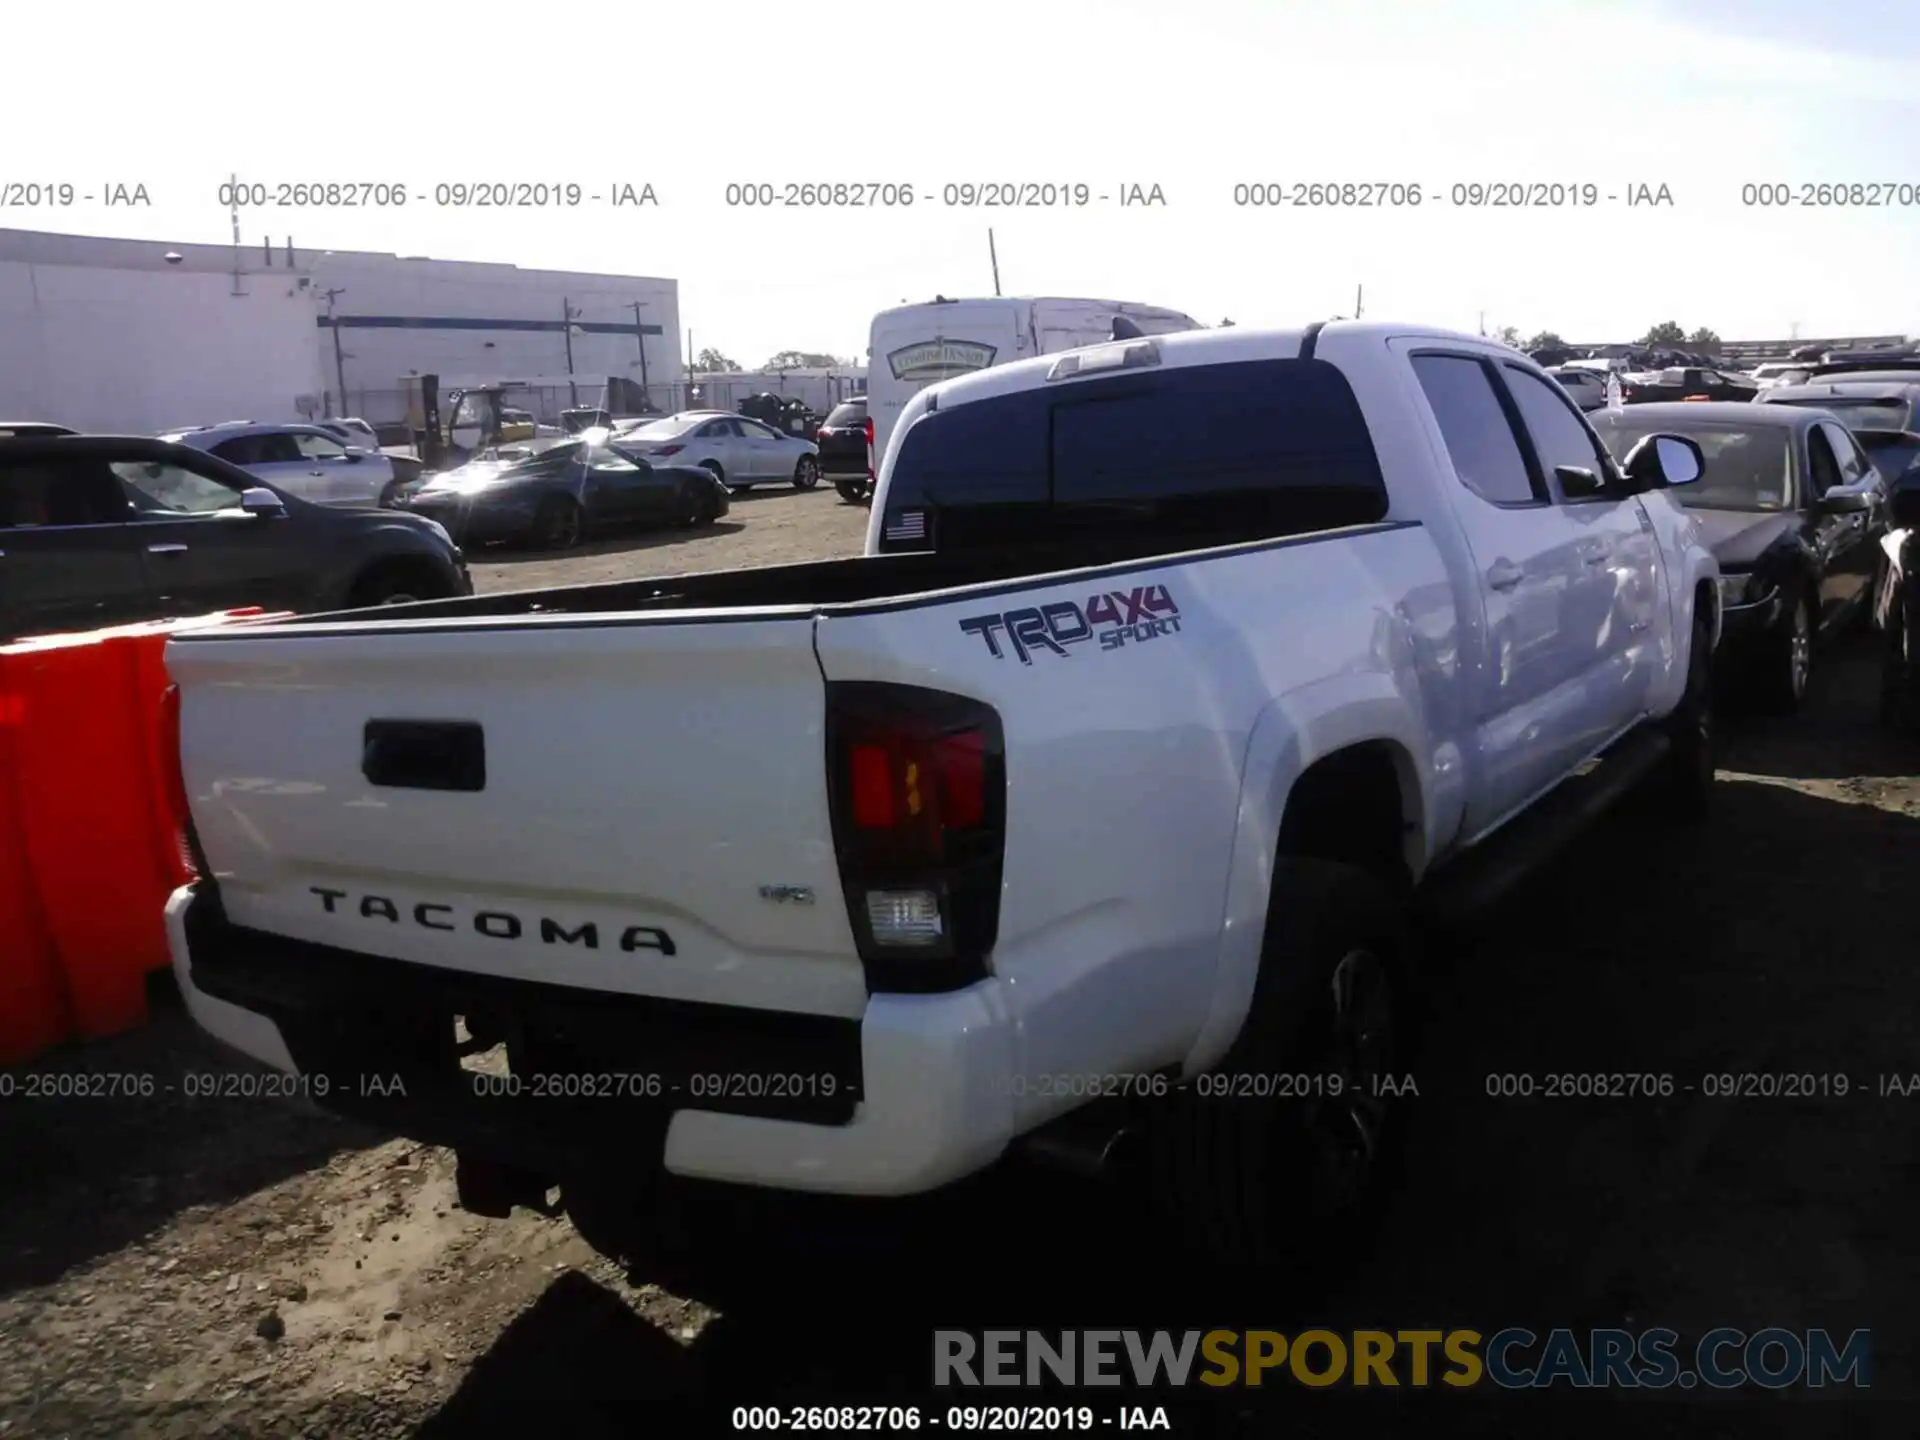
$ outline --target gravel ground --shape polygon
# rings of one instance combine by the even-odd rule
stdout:
[[[1766,1395],[1311,1391],[1289,1386],[1169,1399],[1178,1434],[1849,1435],[1912,1433],[1920,1270],[1911,1222],[1918,1100],[1880,1097],[1878,1077],[1920,1071],[1912,1033],[1920,986],[1908,944],[1920,850],[1920,758],[1874,729],[1872,654],[1859,649],[1829,664],[1809,714],[1794,722],[1752,722],[1729,736],[1714,817],[1703,833],[1662,835],[1628,812],[1611,819],[1466,940],[1436,987],[1408,1170],[1377,1245],[1338,1293],[1314,1297],[1201,1274],[1159,1255],[1154,1232],[1121,1202],[1086,1185],[1009,1166],[937,1196],[888,1208],[832,1206],[783,1231],[778,1259],[622,1272],[589,1250],[564,1219],[472,1220],[454,1207],[449,1155],[373,1134],[283,1100],[189,1097],[189,1076],[255,1073],[204,1045],[162,987],[147,1030],[55,1056],[40,1071],[154,1076],[150,1100],[24,1100],[0,1102],[0,1435],[689,1435],[726,1431],[734,1404],[925,1399],[934,1327],[1336,1328],[1631,1326],[1874,1329],[1873,1389]],[[819,491],[743,500],[729,534],[478,566],[482,589],[753,563],[856,548],[862,513]],[[1680,1088],[1667,1100],[1494,1100],[1489,1074],[1669,1072]],[[1846,1100],[1710,1099],[1684,1088],[1726,1071],[1845,1073],[1854,1085]]]

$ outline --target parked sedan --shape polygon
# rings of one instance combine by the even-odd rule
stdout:
[[[724,411],[695,410],[657,419],[629,429],[617,430],[608,443],[627,455],[703,467],[731,491],[740,491],[762,483],[788,483],[798,490],[810,490],[819,483],[818,447],[810,440],[782,434],[752,418]]]
[[[1818,646],[1850,625],[1873,619],[1883,563],[1880,541],[1886,530],[1886,489],[1861,448],[1832,412],[1771,404],[1680,403],[1642,405],[1592,414],[1593,423],[1616,457],[1623,457],[1646,435],[1674,432],[1697,441],[1706,460],[1702,480],[1674,495],[1697,519],[1719,562],[1724,632],[1715,660],[1724,679],[1750,691],[1758,702],[1780,713],[1796,710],[1807,691]]]
[[[1598,410],[1606,405],[1608,392],[1608,375],[1589,368],[1563,367],[1548,371],[1583,411]]]
[[[398,502],[406,510],[438,521],[462,546],[506,541],[532,543],[555,549],[571,548],[590,531],[624,525],[705,525],[729,512],[729,491],[705,468],[627,455],[596,439],[569,439],[531,453],[483,458],[433,477]]]
[[[217,425],[193,427],[167,433],[159,438],[205,451],[242,468],[284,492],[320,505],[390,507],[400,490],[420,475],[420,461],[349,446],[320,425],[229,422]]]
[[[466,562],[443,528],[397,512],[320,506],[283,493],[208,452],[147,438],[78,435],[46,426],[0,426],[0,482],[0,642],[27,635],[84,629],[252,605],[278,610],[315,611],[471,594]]]
[[[1903,376],[1897,373],[1882,377],[1841,374],[1827,380],[1771,387],[1761,398],[1768,403],[1827,409],[1839,417],[1850,429],[1890,489],[1902,483],[1920,483],[1920,372]]]

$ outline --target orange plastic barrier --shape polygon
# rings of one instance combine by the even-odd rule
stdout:
[[[15,748],[24,708],[9,682],[10,657],[0,649],[0,1066],[28,1060],[70,1034],[71,1024],[57,953],[44,923],[27,856],[27,835],[15,778]]]
[[[161,653],[176,629],[263,615],[257,607],[202,617],[25,641],[0,649],[0,713],[12,714],[10,754],[0,755],[0,770],[11,775],[11,821],[0,820],[0,841],[19,837],[27,894],[17,906],[0,866],[0,941],[38,925],[47,942],[39,947],[42,964],[16,963],[11,942],[0,951],[0,1039],[17,1034],[16,1051],[47,1035],[95,1038],[129,1029],[145,1020],[145,977],[169,962],[163,917],[166,898],[192,874],[163,797],[170,758],[161,754],[161,701],[168,681]],[[55,960],[64,1017],[36,980],[49,947]]]

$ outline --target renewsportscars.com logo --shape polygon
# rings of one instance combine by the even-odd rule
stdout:
[[[934,1384],[939,1387],[1160,1386],[1260,1387],[1266,1379],[1309,1386],[1400,1387],[1598,1388],[1707,1389],[1871,1386],[1871,1331],[1859,1329],[1839,1338],[1825,1329],[1715,1329],[1688,1343],[1673,1329],[1554,1329],[1542,1335],[1516,1326],[1486,1336],[1472,1329],[1306,1330],[1290,1336],[1279,1331],[935,1331]]]
[[[964,633],[980,636],[993,658],[1003,658],[1002,638],[1022,664],[1031,664],[1033,654],[1043,650],[1065,657],[1070,647],[1093,639],[1104,652],[1180,631],[1180,609],[1164,584],[1103,592],[1090,596],[1084,604],[1066,601],[964,618],[957,623]]]

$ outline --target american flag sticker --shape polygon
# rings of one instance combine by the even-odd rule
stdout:
[[[890,541],[924,541],[927,535],[927,514],[921,510],[907,510],[889,518],[884,527],[884,537]]]

